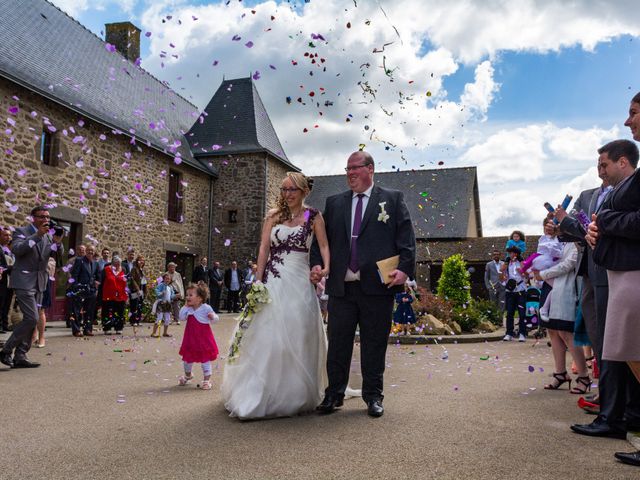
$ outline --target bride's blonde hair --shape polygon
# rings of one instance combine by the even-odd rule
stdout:
[[[283,182],[286,178],[290,179],[293,184],[303,192],[303,198],[306,198],[312,190],[313,183],[313,179],[299,172],[287,172]],[[291,213],[289,208],[285,200],[285,197],[281,191],[276,199],[276,204],[274,216],[278,223],[282,223],[290,219]]]

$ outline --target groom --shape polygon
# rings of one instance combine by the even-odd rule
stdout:
[[[402,290],[407,277],[413,277],[415,269],[415,240],[412,222],[401,192],[373,186],[374,162],[370,153],[359,151],[350,155],[345,169],[350,190],[326,199],[324,217],[330,250],[330,273],[326,282],[326,292],[329,296],[328,307],[329,311],[327,369],[329,381],[324,400],[316,409],[329,414],[342,405],[348,383],[355,331],[359,324],[361,344],[361,365],[363,381],[363,400],[367,403],[369,415],[375,417],[383,416],[383,378],[388,337],[391,325],[394,294]],[[397,255],[400,257],[398,268],[392,271],[385,285],[379,277],[376,261]],[[312,281],[316,283],[321,279],[322,260],[317,242],[313,243],[310,256]]]

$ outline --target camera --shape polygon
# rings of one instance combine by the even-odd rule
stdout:
[[[56,222],[55,220],[51,219],[50,219],[47,225],[54,230],[54,235],[60,237],[64,236],[65,231],[63,227]]]

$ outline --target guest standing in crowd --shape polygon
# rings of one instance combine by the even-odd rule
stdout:
[[[225,271],[224,280],[225,286],[227,290],[227,309],[228,313],[238,313],[240,310],[240,304],[239,299],[241,287],[244,280],[242,274],[238,268],[236,261],[232,261],[230,268]]]
[[[42,302],[43,291],[48,287],[48,277],[47,267],[49,257],[62,254],[64,248],[61,243],[63,232],[54,229],[51,235],[50,214],[45,206],[36,206],[31,211],[32,223],[24,227],[17,227],[13,235],[12,251],[15,256],[15,262],[11,278],[17,301],[24,318],[14,329],[11,335],[0,352],[0,362],[12,368],[29,368],[38,367],[39,363],[29,361],[27,357],[28,352],[31,347],[31,339],[38,320],[38,307]]]
[[[130,315],[130,323],[134,328],[134,336],[137,332],[137,327],[142,323],[142,309],[146,292],[147,280],[144,273],[145,260],[142,255],[138,255],[134,261],[133,267],[129,276]]]
[[[485,265],[484,283],[489,295],[489,300],[498,307],[501,314],[503,316],[505,305],[505,289],[502,280],[502,267],[504,262],[501,259],[501,252],[495,248],[492,253],[492,260]]]
[[[48,286],[43,295],[42,303],[39,307],[38,312],[39,316],[36,327],[32,336],[32,346],[36,346],[38,348],[44,348],[46,344],[45,339],[45,333],[47,320],[46,316],[46,312],[52,305],[55,295],[54,288],[56,268],[56,259],[51,257],[48,260],[47,268],[48,276],[49,274]]]
[[[244,275],[243,287],[242,292],[242,305],[246,304],[246,296],[250,291],[252,286],[257,280],[257,264],[253,263],[248,270]]]
[[[208,285],[209,281],[209,275],[208,260],[206,256],[202,256],[200,260],[200,264],[194,268],[191,281],[194,285],[201,281]]]
[[[159,337],[159,326],[164,323],[164,327],[163,336],[167,337],[171,337],[172,335],[168,333],[168,328],[171,322],[172,301],[175,295],[172,285],[172,276],[167,272],[163,274],[163,281],[158,284],[155,289],[156,295],[156,300],[152,308],[152,313],[156,315],[156,319],[151,336],[154,337]]]
[[[181,274],[176,270],[177,264],[173,262],[170,262],[167,267],[167,273],[172,277],[171,285],[174,292],[174,296],[171,302],[172,308],[171,312],[173,317],[174,322],[178,325],[180,325],[180,316],[181,300],[185,298],[185,293],[183,281]]]
[[[577,301],[576,282],[578,249],[573,242],[562,243],[563,248],[559,262],[543,271],[533,270],[536,280],[545,281],[553,280],[553,293],[549,301],[549,315],[548,320],[543,322],[549,334],[555,366],[552,382],[543,387],[548,390],[556,390],[567,381],[571,393],[578,394],[583,394],[592,387],[582,347],[575,347],[573,336]],[[578,371],[575,388],[571,389],[571,378],[566,371],[566,349],[571,353]],[[545,225],[545,233],[549,235],[555,230],[553,220],[547,219]]]
[[[518,342],[526,342],[525,294],[526,290],[526,285],[525,280],[521,274],[520,270],[522,259],[520,255],[521,251],[518,247],[512,246],[507,249],[509,257],[508,261],[503,264],[502,269],[503,281],[505,281],[505,306],[507,315],[506,324],[506,334],[503,339],[505,341],[512,341],[515,335],[514,324],[515,311],[518,312],[519,319]]]
[[[125,275],[129,276],[134,267],[135,257],[135,250],[132,246],[127,249],[127,254],[125,259],[122,263],[122,267],[125,273]]]
[[[220,267],[220,264],[217,260],[209,271],[210,304],[212,307],[215,313],[219,313],[220,309],[220,302],[222,290],[224,283],[224,274]]]
[[[627,405],[626,417],[628,430],[638,430],[640,426],[640,418],[632,415],[640,402],[640,324],[637,319],[640,308],[640,297],[637,292],[640,278],[640,175],[636,169],[638,162],[638,151],[630,147],[625,147],[626,153],[616,162],[605,162],[607,174],[615,188],[607,198],[589,226],[587,241],[594,249],[593,254],[595,263],[607,269],[609,284],[609,296],[603,346],[603,359],[605,363],[625,364],[632,375],[625,375],[627,393],[632,406]],[[640,141],[640,92],[632,100],[625,125],[630,127],[634,140]],[[640,450],[631,453],[616,452],[615,457],[625,463],[640,467]]]
[[[88,245],[85,250],[85,255],[81,257],[76,257],[70,273],[73,280],[71,287],[74,317],[72,324],[73,335],[77,337],[88,336],[93,336],[92,332],[96,306],[97,288],[100,284],[100,271],[97,261],[95,261],[95,247],[92,245]]]
[[[102,286],[102,327],[105,334],[109,334],[112,327],[116,334],[121,334],[124,326],[124,312],[128,296],[126,292],[127,284],[127,279],[121,264],[121,258],[115,255],[112,259],[111,264],[106,266],[103,273]]]
[[[0,230],[0,333],[6,333],[9,329],[8,321],[9,317],[9,312],[13,295],[13,291],[9,282],[11,270],[16,259],[10,249],[11,237],[11,231],[3,226]]]
[[[414,299],[412,295],[410,286],[406,283],[404,292],[395,293],[396,308],[393,315],[393,322],[401,326],[401,330],[398,334],[410,335],[411,325],[415,323],[416,319],[413,309],[411,305],[413,303]]]

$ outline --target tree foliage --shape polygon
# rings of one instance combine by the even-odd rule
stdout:
[[[470,275],[467,269],[466,262],[461,254],[455,254],[444,260],[442,268],[442,273],[438,282],[437,294],[443,299],[451,301],[454,307],[461,307],[469,303],[471,299],[470,290]]]

